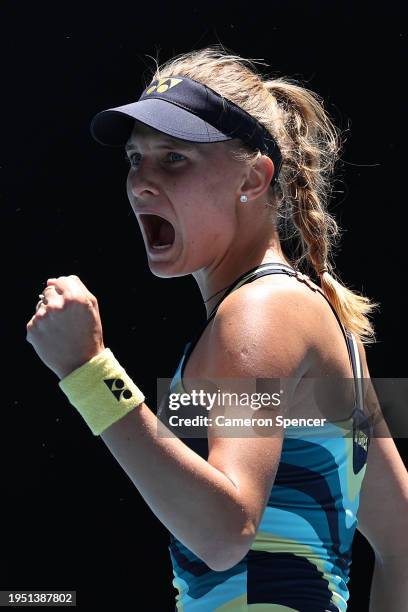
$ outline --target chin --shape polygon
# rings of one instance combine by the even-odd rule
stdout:
[[[150,270],[153,275],[159,278],[174,278],[187,276],[202,268],[202,266],[195,265],[186,265],[183,261],[181,257],[177,257],[174,259],[169,258],[167,259],[163,257],[159,259],[150,257],[147,252],[147,262]]]

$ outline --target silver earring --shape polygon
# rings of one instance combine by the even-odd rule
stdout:
[[[246,194],[242,194],[240,197],[240,201],[244,203],[248,202],[248,196]]]

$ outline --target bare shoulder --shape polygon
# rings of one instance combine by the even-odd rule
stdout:
[[[218,357],[230,371],[234,361],[225,360],[225,351],[232,357],[246,360],[247,366],[260,376],[265,375],[285,376],[294,375],[302,371],[302,362],[307,351],[307,334],[305,330],[305,299],[308,297],[300,292],[296,280],[285,277],[274,278],[266,277],[244,286],[230,295],[220,306],[214,319],[208,339],[212,364]]]
[[[226,350],[231,357],[247,357],[248,363],[252,359],[253,369],[261,376],[290,376],[294,377],[328,375],[350,377],[350,365],[348,352],[342,331],[328,303],[318,290],[314,291],[306,284],[286,275],[274,275],[261,278],[240,288],[225,299],[221,304],[208,332],[206,345],[207,361],[210,366],[217,358],[229,368],[234,364],[225,360]]]
[[[366,537],[377,555],[381,557],[407,555],[408,551],[408,477],[407,470],[404,464],[384,419],[378,417],[381,413],[381,409],[374,387],[370,382],[370,375],[367,363],[365,348],[361,341],[357,339],[365,381],[365,402],[370,404],[370,412],[376,414],[373,437],[368,448],[366,471],[362,484],[358,514],[358,529]]]

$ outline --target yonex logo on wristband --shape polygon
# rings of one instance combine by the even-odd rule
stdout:
[[[105,384],[106,384],[118,401],[120,401],[122,395],[124,399],[129,399],[132,397],[132,393],[128,388],[123,389],[125,383],[122,379],[118,378],[117,379],[111,378],[113,379],[104,379]],[[115,384],[115,388],[113,388],[114,386]]]
[[[99,435],[114,423],[136,408],[144,403],[145,397],[141,390],[136,386],[119,363],[109,348],[105,348],[104,350],[84,364],[71,376],[67,376],[58,383],[63,392],[67,395],[70,402],[79,412],[91,430],[94,435]]]

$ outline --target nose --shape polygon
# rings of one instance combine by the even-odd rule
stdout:
[[[148,165],[144,162],[140,162],[137,168],[130,168],[127,179],[127,188],[128,194],[134,198],[143,198],[144,196],[159,195],[160,192],[158,187],[154,180],[154,173],[152,169],[149,170]]]

